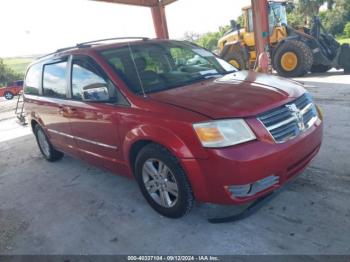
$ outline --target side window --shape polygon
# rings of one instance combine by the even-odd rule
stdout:
[[[67,66],[67,62],[58,62],[60,63],[49,64],[45,65],[43,71],[43,94],[46,96],[58,98],[66,98],[66,87],[67,85],[66,80],[67,72],[66,68]]]
[[[42,65],[40,64],[36,64],[32,66],[28,70],[25,81],[24,93],[27,94],[38,95],[39,93],[39,89],[41,81],[41,73]]]
[[[97,84],[102,84],[108,86],[108,83],[98,70],[92,66],[92,63],[90,63],[85,59],[74,59],[72,65],[72,97],[73,99],[82,100],[82,92],[84,87],[86,87]]]
[[[248,31],[250,32],[254,32],[253,23],[253,13],[251,7],[248,11]]]

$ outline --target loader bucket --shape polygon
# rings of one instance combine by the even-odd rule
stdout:
[[[344,73],[349,74],[350,74],[350,48],[349,44],[344,44],[341,46],[341,50],[339,58],[339,64],[340,64],[343,69],[344,67]]]

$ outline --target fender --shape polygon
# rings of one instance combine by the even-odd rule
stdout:
[[[241,45],[241,42],[238,40],[235,41],[231,42],[226,42],[223,49],[220,54],[220,57],[223,58],[229,53],[234,52],[241,52],[243,55],[245,51],[244,49]]]
[[[175,133],[170,130],[160,127],[152,125],[142,125],[135,128],[128,132],[125,138],[123,145],[123,153],[125,157],[127,157],[133,144],[139,141],[145,140],[152,141],[156,141],[154,142],[160,144],[165,147],[173,154],[179,159],[192,159],[196,158],[207,159],[207,154],[203,148],[197,148],[189,149],[185,143]]]
[[[200,158],[204,159],[208,157],[204,149],[202,148],[191,150],[186,145],[176,134],[169,130],[156,126],[142,125],[132,130],[127,134],[123,144],[123,151],[124,157],[127,161],[130,174],[132,174],[131,164],[129,160],[129,155],[131,148],[136,142],[144,140],[153,141],[165,147],[178,159],[188,178],[192,188],[195,193],[195,199],[202,201],[207,201],[209,193],[206,180],[201,171],[196,159]]]

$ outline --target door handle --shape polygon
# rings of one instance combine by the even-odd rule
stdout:
[[[59,114],[63,114],[64,112],[64,107],[62,106],[58,106],[58,110]]]
[[[75,111],[73,112],[77,111],[77,109],[73,107],[69,107],[69,106],[65,108],[69,111]]]

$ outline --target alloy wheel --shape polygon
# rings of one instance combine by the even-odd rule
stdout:
[[[50,155],[50,147],[45,134],[44,133],[40,128],[37,133],[37,134],[39,145],[41,149],[45,156],[49,157]]]
[[[179,196],[178,188],[178,184],[175,177],[171,171],[168,166],[161,161],[157,159],[148,159],[144,164],[142,170],[142,176],[143,182],[147,191],[154,201],[161,206],[167,208],[171,208],[177,203]]]

